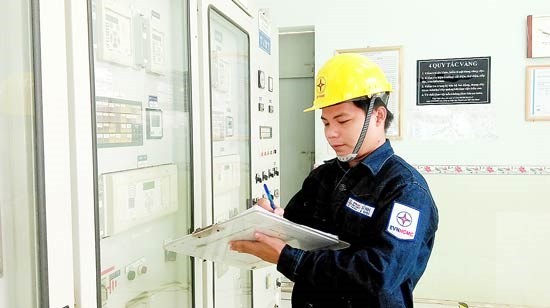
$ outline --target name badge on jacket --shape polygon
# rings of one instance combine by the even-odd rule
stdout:
[[[375,208],[366,204],[360,202],[350,197],[345,206],[356,212],[368,217],[372,217]]]

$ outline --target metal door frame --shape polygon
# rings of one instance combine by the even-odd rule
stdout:
[[[224,0],[198,0],[198,26],[197,30],[198,46],[196,59],[201,70],[198,88],[200,93],[197,101],[204,102],[198,106],[197,115],[201,120],[198,134],[199,138],[195,144],[199,145],[202,156],[202,160],[195,170],[197,179],[201,179],[201,189],[195,203],[195,227],[203,227],[213,223],[212,169],[211,126],[210,103],[211,99],[210,88],[210,42],[209,9],[214,9],[243,30],[249,36],[249,70],[250,84],[254,82],[254,75],[252,71],[254,66],[251,54],[251,47],[254,41],[253,28],[253,20],[247,11],[235,2]],[[214,283],[213,278],[214,272],[212,262],[200,262],[196,268],[196,274],[201,273],[202,283],[201,288],[196,289],[196,299],[201,298],[203,302],[195,307],[214,308]],[[252,93],[249,97],[252,101]]]

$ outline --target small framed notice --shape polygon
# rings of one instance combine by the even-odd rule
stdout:
[[[525,104],[526,112],[526,121],[534,121],[543,120],[550,121],[550,65],[544,66],[528,66],[526,69],[526,100]]]
[[[490,104],[490,57],[476,57],[474,58],[458,58],[423,60],[417,60],[417,105],[447,105],[470,104]]]
[[[394,116],[393,122],[387,130],[386,135],[389,139],[400,139],[402,135],[403,120],[401,86],[402,78],[402,46],[388,46],[386,47],[375,47],[355,49],[336,50],[336,54],[345,53],[357,53],[367,57],[379,66],[385,74],[388,81],[392,86],[392,93],[390,94],[387,106]]]
[[[544,15],[528,15],[527,18],[527,58],[550,57],[550,15],[542,16]]]

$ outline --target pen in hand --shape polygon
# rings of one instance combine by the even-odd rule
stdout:
[[[272,209],[275,210],[276,208],[273,198],[266,184],[263,184],[263,187],[269,201]]]

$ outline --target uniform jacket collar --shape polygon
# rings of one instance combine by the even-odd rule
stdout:
[[[373,175],[377,175],[380,170],[384,164],[394,153],[393,149],[391,146],[390,142],[387,138],[384,144],[383,144],[362,160],[361,163],[362,164],[369,168]]]

